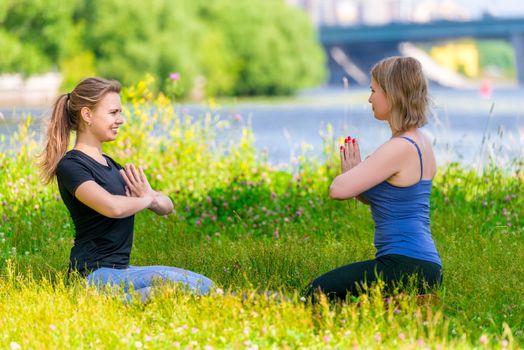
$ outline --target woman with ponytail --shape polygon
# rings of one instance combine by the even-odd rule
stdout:
[[[75,228],[75,238],[70,257],[70,271],[75,271],[97,285],[122,285],[127,293],[131,287],[146,300],[155,280],[167,280],[181,283],[198,294],[208,294],[214,283],[206,277],[193,272],[174,267],[160,266],[129,266],[133,238],[134,214],[145,209],[149,209],[159,215],[167,215],[173,211],[173,205],[169,197],[152,189],[142,168],[129,164],[123,167],[102,152],[102,143],[115,140],[123,120],[121,115],[120,84],[116,81],[97,78],[87,78],[80,82],[71,93],[61,95],[56,101],[47,133],[47,144],[41,156],[41,166],[45,183],[51,182],[56,175],[60,194],[72,218]],[[77,134],[73,150],[67,151],[72,130]]]

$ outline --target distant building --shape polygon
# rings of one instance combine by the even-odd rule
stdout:
[[[422,1],[414,0],[285,0],[289,5],[303,8],[308,14],[315,26],[326,25],[380,25],[395,22],[425,22],[442,19],[447,20],[466,20],[470,18],[468,12],[463,8],[451,0],[426,0]]]

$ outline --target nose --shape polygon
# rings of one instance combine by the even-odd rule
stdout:
[[[372,103],[371,98],[371,93],[370,96],[368,98],[368,102],[371,103]]]
[[[119,113],[115,121],[118,125],[120,125],[124,123],[124,120],[123,116]]]

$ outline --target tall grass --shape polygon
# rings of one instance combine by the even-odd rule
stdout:
[[[67,277],[65,273],[74,232],[67,210],[58,196],[57,186],[42,187],[33,159],[40,146],[28,131],[30,120],[18,131],[19,151],[0,153],[0,335],[1,348],[185,348],[200,349],[223,348],[476,348],[520,348],[524,339],[524,265],[522,163],[514,165],[512,172],[490,166],[481,173],[454,164],[438,171],[432,195],[432,232],[444,264],[444,282],[432,302],[422,302],[410,292],[386,299],[379,286],[347,305],[330,305],[324,301],[316,309],[300,300],[302,290],[311,279],[339,265],[374,257],[372,222],[368,208],[356,202],[335,202],[327,199],[327,186],[338,169],[329,138],[326,142],[327,162],[322,164],[302,160],[291,173],[268,166],[254,149],[252,132],[232,118],[219,117],[212,110],[198,118],[176,113],[169,99],[152,97],[145,82],[125,92],[128,119],[118,139],[104,150],[121,163],[131,162],[145,166],[153,187],[170,195],[176,205],[176,214],[161,218],[147,211],[137,215],[132,265],[161,264],[178,266],[207,275],[222,288],[208,297],[197,297],[168,285],[157,288],[155,297],[147,304],[123,303],[120,298],[95,291],[79,279]],[[278,292],[276,298],[255,292],[265,290]]]

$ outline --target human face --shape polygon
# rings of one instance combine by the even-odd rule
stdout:
[[[390,113],[391,111],[391,107],[389,102],[383,90],[377,82],[372,78],[370,87],[371,93],[368,102],[371,103],[373,112],[376,119],[381,120],[389,120]]]
[[[120,94],[113,92],[108,92],[97,105],[95,109],[91,111],[91,124],[88,128],[89,132],[100,142],[112,141],[116,139],[118,129],[123,122],[123,119],[121,115],[122,110],[120,98]]]

